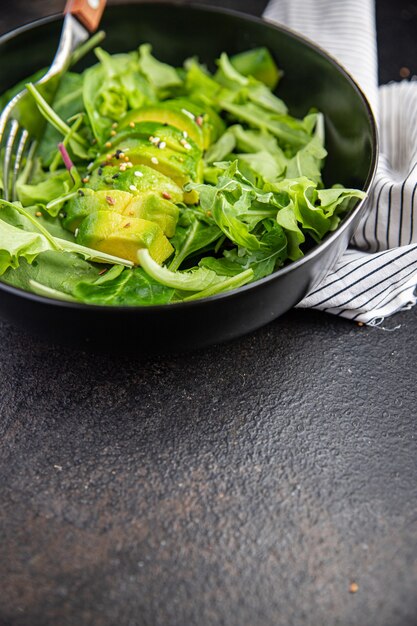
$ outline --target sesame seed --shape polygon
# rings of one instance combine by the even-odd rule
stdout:
[[[165,141],[161,141],[158,145],[159,150],[160,149],[162,149],[166,148],[166,143]]]
[[[131,184],[129,187],[130,190],[133,191],[137,191],[137,187],[135,185]]]
[[[128,213],[128,215],[132,216],[136,215],[135,214],[133,210],[129,210]]]
[[[122,163],[119,168],[120,171],[122,172],[126,171],[126,169],[127,167],[125,163]]]
[[[126,165],[127,168],[132,168],[133,166],[134,165],[130,162],[127,162]]]
[[[130,222],[126,223],[123,227],[123,228],[127,228],[130,227],[131,223],[130,225]]]
[[[105,147],[107,148],[111,148],[112,145],[110,141],[108,141],[105,143]]]
[[[114,130],[113,129],[110,133],[110,135],[114,137],[116,135],[116,131]]]
[[[61,219],[65,218],[65,215],[62,211],[60,214],[59,212],[59,216]]]
[[[183,138],[180,140],[180,144],[184,146],[187,142],[185,138]]]
[[[187,131],[183,131],[183,136],[184,138],[188,138],[188,134]]]
[[[183,144],[185,149],[188,150],[192,149],[191,148],[191,145],[187,142]]]
[[[135,127],[135,122],[131,121],[129,124],[130,127],[133,128]]]
[[[87,176],[83,178],[82,181],[84,183],[88,183],[89,181],[89,177]]]
[[[167,192],[165,191],[163,192],[162,193],[162,197],[168,200],[171,200],[172,196]]]
[[[87,170],[91,170],[93,168],[94,164],[94,162],[90,162],[87,166]]]
[[[153,156],[151,159],[151,162],[154,164],[158,164],[159,162],[157,158]]]
[[[192,119],[194,122],[195,118],[195,117],[191,112],[184,108],[181,108],[182,112]]]
[[[125,155],[123,151],[118,151],[118,158],[122,159],[126,156]]]
[[[35,213],[36,217],[41,217],[42,215],[43,214],[39,211],[38,211]]]
[[[106,196],[106,202],[110,205],[114,205],[115,203],[114,199],[110,196]]]
[[[79,228],[76,228],[74,234],[75,237],[77,237],[79,232]]]
[[[143,177],[143,173],[139,171],[136,170],[134,173],[135,176],[138,177]]]

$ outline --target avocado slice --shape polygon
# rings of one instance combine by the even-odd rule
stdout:
[[[154,222],[138,218],[124,216],[112,211],[98,211],[86,217],[81,224],[77,236],[77,242],[88,247],[129,260],[138,266],[138,250],[147,248],[151,256],[157,263],[161,264],[173,253],[174,249],[158,225]]]
[[[201,159],[197,160],[185,153],[183,154],[169,148],[160,149],[148,139],[137,139],[133,137],[123,141],[119,150],[114,153],[108,155],[112,164],[116,164],[120,159],[119,153],[123,147],[122,153],[134,166],[139,165],[144,165],[153,168],[171,179],[181,188],[191,181],[202,181],[203,163]],[[191,204],[198,202],[198,195],[195,191],[184,193],[184,202]]]
[[[194,115],[186,109],[178,108],[174,108],[166,105],[169,101],[165,101],[160,104],[131,111],[125,115],[119,125],[120,130],[126,127],[131,123],[137,123],[147,121],[159,122],[161,124],[167,124],[175,127],[184,133],[194,142],[202,151],[205,146],[203,131],[201,127],[196,123]]]
[[[70,200],[67,205],[65,215],[62,221],[63,226],[74,233],[85,218],[89,215],[98,211],[112,211],[128,217],[140,218],[155,222],[159,225],[166,236],[170,237],[174,235],[179,213],[178,207],[167,199],[150,191],[142,193],[117,190],[106,190],[94,191],[88,188],[79,191],[78,195]]]
[[[137,164],[134,168],[128,168],[124,171],[120,171],[120,166],[103,165],[98,167],[91,172],[86,187],[96,190],[105,190],[114,189],[132,192],[132,186],[134,186],[139,194],[148,192],[152,192],[163,197],[169,196],[169,200],[176,204],[184,202],[184,195],[182,189],[170,178],[151,167]]]
[[[214,109],[204,103],[194,101],[184,98],[177,98],[164,101],[163,103],[164,107],[174,110],[179,110],[186,113],[189,117],[193,116],[196,124],[202,129],[203,135],[203,146],[205,150],[220,137],[224,133],[226,126],[222,119]],[[198,97],[194,94],[194,100]]]
[[[177,128],[168,124],[161,124],[158,122],[146,121],[144,122],[131,122],[131,127],[124,129],[108,141],[111,145],[107,152],[111,152],[116,147],[123,146],[126,140],[135,138],[149,141],[155,146],[161,149],[169,148],[170,149],[197,160],[202,158],[202,151],[190,137],[184,137],[184,133]]]

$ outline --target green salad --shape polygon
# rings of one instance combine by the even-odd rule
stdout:
[[[146,306],[188,301],[229,291],[271,274],[276,269],[299,258],[330,231],[336,229],[342,217],[365,193],[336,184],[326,189],[320,176],[325,157],[323,114],[313,109],[301,120],[290,115],[284,102],[274,93],[282,74],[266,48],[253,49],[230,57],[224,52],[217,61],[217,69],[213,74],[195,58],[186,59],[182,68],[173,67],[154,58],[149,43],[130,53],[112,55],[96,47],[97,64],[80,73],[69,71],[63,75],[51,107],[32,83],[27,86],[46,122],[45,130],[21,169],[16,187],[17,201],[0,200],[0,280],[34,293],[64,300],[102,305]]]

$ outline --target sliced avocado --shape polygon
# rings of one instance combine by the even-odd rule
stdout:
[[[202,128],[196,123],[194,115],[179,108],[166,107],[166,103],[170,101],[164,101],[163,103],[149,107],[144,107],[130,112],[125,115],[119,125],[120,130],[126,127],[132,122],[135,123],[147,121],[159,122],[161,124],[166,124],[173,126],[186,133],[197,145],[200,149],[204,149],[204,137]]]
[[[145,220],[153,221],[159,225],[165,235],[168,237],[174,236],[179,215],[179,209],[170,201],[152,193],[142,196],[142,201],[137,216]]]
[[[138,250],[147,248],[151,256],[157,263],[161,264],[173,253],[173,248],[159,226],[154,222],[138,218],[124,216],[111,211],[98,211],[85,218],[80,226],[77,238],[77,242],[88,247],[129,260],[138,266]]]
[[[131,122],[131,127],[123,130],[109,140],[111,147],[106,151],[111,153],[115,147],[124,146],[124,142],[128,139],[142,139],[147,140],[155,146],[161,149],[167,147],[180,153],[184,154],[197,160],[202,158],[202,151],[192,139],[188,137],[184,137],[184,133],[177,128],[168,124],[161,124],[158,122],[147,121],[143,122]]]
[[[171,179],[181,188],[191,181],[198,182],[202,180],[202,173],[203,163],[201,159],[195,159],[185,153],[183,154],[166,147],[162,150],[156,146],[147,139],[126,138],[120,149],[124,148],[122,153],[134,166],[139,165],[145,165],[155,169]],[[196,191],[184,193],[184,201],[191,204],[198,201],[198,196]],[[121,158],[117,156],[117,152],[110,155],[110,163],[116,163]]]
[[[161,228],[164,234],[171,238],[174,234],[179,214],[179,208],[167,199],[155,193],[149,191],[140,193],[117,190],[106,190],[94,191],[90,189],[84,189],[76,197],[71,199],[66,208],[66,214],[62,222],[64,227],[74,233],[86,216],[99,211],[112,211],[128,217],[142,218],[157,223]]]
[[[78,192],[77,196],[71,199],[66,206],[65,213],[62,223],[65,228],[73,232],[79,227],[84,218],[92,213],[103,210],[110,210],[122,214],[133,198],[131,194],[127,192],[116,190],[96,191],[86,188]]]
[[[164,175],[155,169],[144,165],[137,165],[133,168],[128,168],[124,171],[120,171],[120,165],[114,166],[108,165],[106,166],[100,166],[91,172],[87,186],[94,190],[102,190],[115,189],[132,192],[132,187],[135,187],[134,193],[143,193],[151,191],[162,196],[168,195],[172,203],[181,203],[184,199],[184,195],[182,189],[170,178]]]
[[[267,48],[260,47],[237,54],[231,57],[230,60],[235,69],[241,74],[245,76],[251,76],[262,82],[271,89],[275,89],[281,75],[281,73],[278,69],[272,56]]]
[[[162,102],[164,107],[174,110],[179,110],[186,113],[190,119],[194,118],[195,124],[202,128],[204,142],[203,145],[205,150],[220,137],[224,132],[226,127],[224,122],[218,114],[211,107],[206,104],[195,102],[185,98],[177,98]],[[197,97],[194,93],[194,98],[197,99]]]

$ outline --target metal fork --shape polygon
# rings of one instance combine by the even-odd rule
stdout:
[[[27,155],[34,151],[36,144],[44,125],[44,121],[33,98],[25,88],[11,99],[4,109],[0,117],[0,154],[4,151],[3,166],[3,200],[16,200],[16,183],[21,166]],[[82,43],[97,29],[107,0],[68,0],[64,13],[65,17],[57,52],[47,73],[35,84],[47,101],[51,103],[55,94],[62,73],[68,68],[72,53]]]

